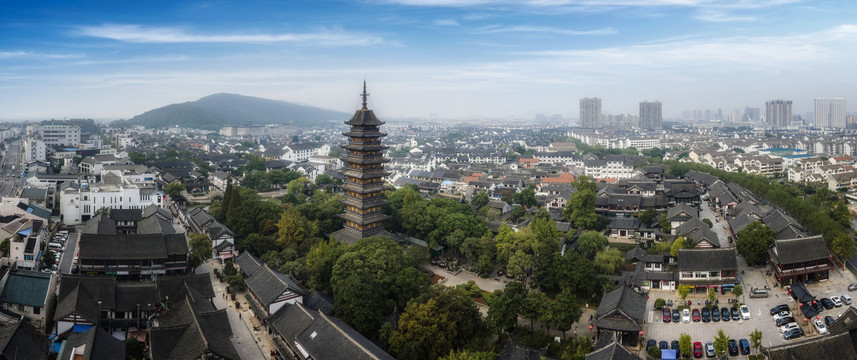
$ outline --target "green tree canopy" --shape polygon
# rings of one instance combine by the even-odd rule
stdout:
[[[277,242],[280,247],[284,247],[301,243],[315,236],[318,230],[317,223],[307,220],[296,208],[290,208],[282,213],[279,221],[277,224],[279,234]]]
[[[489,308],[486,321],[490,329],[499,334],[501,334],[515,327],[518,315],[522,313],[522,308],[526,300],[528,291],[524,284],[515,280],[506,284],[504,289],[495,291],[495,295]]]
[[[479,193],[473,195],[471,199],[471,204],[474,208],[479,209],[488,204],[489,200],[488,194],[484,191],[480,191]]]
[[[721,356],[725,354],[727,350],[728,346],[729,337],[725,334],[722,329],[717,331],[717,335],[714,339],[714,343],[713,343],[716,355]]]
[[[200,265],[212,256],[212,251],[211,242],[207,234],[202,233],[198,234],[191,234],[189,244],[190,250],[189,265],[192,269]]]
[[[563,212],[564,217],[573,224],[575,228],[587,230],[595,228],[599,221],[599,218],[595,211],[596,188],[595,183],[591,181],[585,175],[577,178],[573,184],[577,190],[571,197]]]
[[[580,253],[587,258],[592,259],[596,254],[598,252],[604,249],[607,245],[607,238],[602,234],[596,231],[587,231],[579,236],[578,240]]]
[[[657,213],[653,208],[649,208],[644,211],[638,216],[639,220],[645,224],[647,226],[651,225],[657,215]]]
[[[594,263],[599,273],[606,275],[612,275],[621,269],[625,262],[623,254],[615,247],[611,247],[610,249],[602,250],[595,254]]]
[[[535,197],[535,191],[532,187],[528,187],[513,195],[514,203],[527,207],[531,207],[537,204]]]
[[[331,279],[334,265],[341,255],[347,250],[347,246],[339,242],[333,237],[327,241],[321,241],[311,248],[306,257],[306,268],[310,275],[308,285],[314,289],[320,290],[326,293],[332,293]]]
[[[748,265],[754,266],[764,264],[768,258],[768,250],[774,242],[775,238],[773,231],[768,226],[761,223],[762,222],[755,221],[737,233],[736,247],[738,251],[745,259]]]
[[[341,318],[363,334],[375,334],[378,330],[382,318],[392,312],[395,308],[404,309],[407,301],[423,293],[429,285],[429,278],[414,267],[413,260],[405,255],[396,243],[384,237],[368,237],[360,240],[349,248],[334,264],[331,281],[337,312]]]
[[[176,197],[181,194],[181,192],[185,190],[185,189],[184,185],[179,182],[172,182],[167,185],[165,192],[171,199]]]

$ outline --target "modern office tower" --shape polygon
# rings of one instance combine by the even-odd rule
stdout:
[[[46,123],[38,123],[27,126],[26,131],[27,135],[41,138],[47,147],[60,146],[75,146],[81,142],[81,131],[80,126],[74,125],[55,124],[50,122]]]
[[[601,115],[601,99],[596,97],[594,98],[584,98],[580,99],[580,116],[579,127],[584,128],[602,128]]]
[[[662,103],[659,101],[650,102],[648,101],[640,102],[639,116],[641,129],[648,130],[662,129]]]
[[[760,121],[760,109],[758,108],[754,108],[746,107],[745,110],[745,115],[747,119],[751,122],[756,122]]]
[[[816,127],[823,128],[846,128],[846,123],[845,118],[846,102],[844,98],[822,98],[820,97],[815,99],[815,110],[814,117]]]
[[[371,236],[389,234],[384,231],[383,222],[389,217],[384,214],[383,206],[388,203],[383,192],[384,188],[384,177],[391,174],[384,170],[383,164],[389,160],[383,156],[383,151],[389,147],[381,144],[381,138],[387,135],[379,131],[384,122],[379,120],[371,109],[367,109],[367,96],[365,81],[362,96],[362,106],[346,124],[350,126],[350,131],[342,134],[349,138],[349,144],[341,146],[347,151],[340,159],[346,164],[341,173],[345,178],[342,187],[346,196],[341,200],[345,205],[345,212],[339,216],[344,219],[344,228],[334,233],[335,238],[340,242],[353,243],[360,239]]]
[[[792,100],[774,100],[766,102],[766,123],[774,128],[782,129],[786,128],[790,125],[792,118]]]

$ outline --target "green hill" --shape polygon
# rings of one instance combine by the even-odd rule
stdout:
[[[351,115],[346,113],[262,98],[231,94],[220,93],[204,97],[196,101],[169,105],[151,110],[127,120],[114,121],[113,126],[119,126],[142,125],[148,128],[166,127],[173,125],[180,125],[184,127],[211,130],[217,130],[224,126],[249,124],[292,124],[299,128],[335,126],[348,119]]]

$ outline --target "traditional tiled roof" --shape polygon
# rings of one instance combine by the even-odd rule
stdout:
[[[593,324],[599,328],[604,329],[624,331],[638,331],[642,330],[643,320],[645,313],[645,302],[641,296],[628,287],[622,286],[617,289],[610,292],[604,295],[593,320]]]
[[[680,249],[678,253],[678,271],[703,271],[726,270],[737,270],[736,251],[732,248],[725,248],[723,249]]]
[[[0,296],[0,303],[17,304],[38,307],[44,307],[47,300],[52,274],[46,273],[20,270],[9,273],[4,287]]]
[[[830,258],[829,250],[822,235],[814,236],[791,239],[775,240],[773,245],[768,251],[769,255],[774,263],[779,264],[788,264]]]
[[[63,351],[57,358],[62,359],[89,360],[121,360],[125,359],[125,343],[121,340],[115,338],[102,329],[97,327],[92,328],[82,333],[72,335],[62,347]],[[75,348],[83,347],[83,351],[79,358],[73,355]]]
[[[307,294],[290,276],[280,273],[271,269],[267,266],[263,266],[248,279],[246,281],[246,285],[255,296],[259,299],[261,303],[267,306],[274,302],[280,295],[288,290],[303,295]]]

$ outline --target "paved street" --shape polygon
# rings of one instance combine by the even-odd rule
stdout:
[[[59,270],[61,274],[71,274],[72,262],[76,251],[76,247],[80,233],[80,227],[74,232],[69,234],[65,247],[63,254],[60,260]]]
[[[731,243],[730,244],[728,231],[725,227],[729,225],[725,221],[721,219],[717,213],[711,210],[710,206],[705,203],[700,204],[700,219],[709,219],[713,225],[712,229],[717,235],[721,248],[733,247],[735,245]]]

